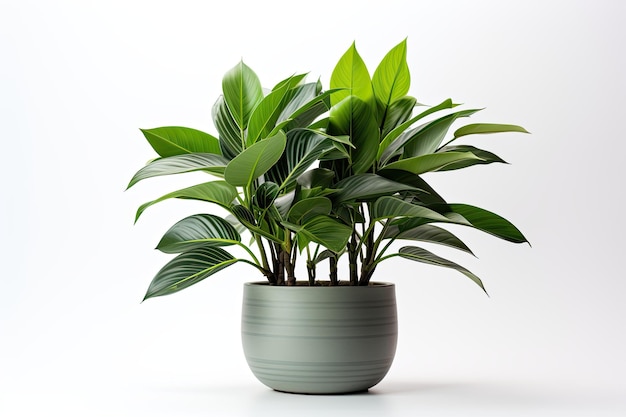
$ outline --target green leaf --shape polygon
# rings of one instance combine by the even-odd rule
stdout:
[[[350,95],[356,96],[366,103],[373,106],[374,102],[374,94],[370,75],[364,62],[358,53],[354,43],[351,46],[341,58],[333,70],[330,81],[330,89],[347,89],[343,91],[339,91],[331,96],[331,105],[334,106]]]
[[[246,149],[233,159],[226,167],[224,174],[225,180],[232,185],[249,187],[253,180],[267,172],[280,158],[285,148],[286,142],[286,138],[284,132],[279,132],[277,135],[260,141]]]
[[[325,188],[329,187],[332,183],[333,178],[335,177],[335,173],[331,170],[323,168],[314,168],[314,169],[307,171],[298,177],[297,183],[304,187],[310,188],[321,187]]]
[[[223,96],[220,96],[217,100],[212,109],[212,116],[215,126],[219,133],[219,145],[222,153],[226,158],[231,159],[238,155],[243,150],[244,137],[243,139],[244,132],[240,130],[225,102]]]
[[[417,247],[407,246],[401,248],[399,251],[399,256],[410,260],[443,267],[454,269],[468,277],[473,281],[486,293],[486,291],[481,280],[475,275],[465,268],[453,262],[438,256],[424,249]]]
[[[280,185],[280,189],[291,190],[295,187],[298,177],[304,173],[322,154],[332,148],[332,143],[323,135],[318,132],[306,129],[296,129],[288,132],[286,141],[285,150],[280,159],[267,171],[266,178]]]
[[[404,145],[403,158],[418,156],[434,153],[441,144],[446,134],[453,123],[460,117],[467,117],[481,110],[479,109],[470,109],[453,113],[422,125],[418,129]]]
[[[266,238],[269,240],[282,245],[283,242],[281,238],[270,233],[259,226],[256,221],[253,213],[245,207],[241,205],[235,205],[231,207],[231,212],[243,226],[251,232],[257,234]]]
[[[159,296],[168,295],[179,291],[199,282],[208,277],[240,260],[235,258],[227,252],[220,248],[214,247],[203,247],[197,248],[179,255],[165,265],[156,275],[150,284],[146,294],[143,300]]]
[[[419,176],[406,171],[394,170],[384,170],[379,172],[379,174],[391,180],[414,187],[417,190],[404,192],[403,194],[412,196],[418,199],[421,203],[428,204],[445,204],[446,202],[430,185]]]
[[[470,160],[480,160],[480,158],[470,152],[445,152],[447,153],[428,154],[400,160],[385,166],[384,170],[390,169],[406,171],[417,175],[438,170],[450,164]]]
[[[239,128],[242,132],[247,128],[249,119],[252,112],[257,105],[263,98],[263,91],[259,79],[252,69],[241,61],[225,74],[222,81],[222,87],[226,104]]]
[[[225,220],[218,216],[207,214],[197,214],[185,218],[172,226],[164,235],[157,246],[156,249],[166,253],[179,253],[200,247],[211,246],[229,246],[241,241],[241,237],[235,228]]]
[[[520,126],[508,124],[489,124],[483,123],[481,124],[470,124],[462,127],[458,129],[454,132],[454,137],[455,139],[463,136],[475,134],[486,134],[508,132],[512,132],[529,133],[527,130]]]
[[[366,173],[348,177],[338,183],[333,187],[339,190],[337,193],[333,194],[332,198],[337,204],[349,201],[362,201],[371,200],[384,195],[392,195],[398,192],[408,190],[417,190],[412,186],[396,182],[376,174]]]
[[[481,208],[465,204],[436,204],[428,206],[439,213],[453,213],[461,216],[465,220],[474,228],[490,234],[510,242],[517,243],[529,243],[524,236],[511,222],[496,214]],[[463,224],[467,225],[467,223],[459,222],[455,221],[454,223]]]
[[[289,90],[289,83],[285,83],[283,86],[273,91],[261,100],[251,114],[248,128],[247,139],[247,146],[254,144],[259,140],[267,137],[273,129],[281,111],[284,106],[284,99]]]
[[[387,226],[383,239],[395,239],[421,241],[429,243],[434,243],[458,249],[474,255],[467,245],[456,236],[447,230],[433,225],[425,224],[403,231],[396,225]]]
[[[369,105],[358,97],[351,95],[343,100],[331,109],[329,122],[328,133],[333,136],[348,135],[355,148],[348,150],[351,158],[352,172],[356,174],[362,173],[368,171],[375,161],[379,140],[379,131],[377,122],[372,109]]]
[[[169,126],[150,129],[140,129],[154,150],[162,157],[166,157],[197,152],[200,153],[209,153],[221,155],[221,152],[218,139],[209,134],[195,129],[184,127]]]
[[[438,151],[438,153],[455,152],[470,152],[478,157],[479,159],[461,161],[447,165],[439,169],[439,171],[445,171],[459,169],[479,164],[502,163],[507,163],[498,156],[490,152],[468,145],[459,145],[457,146],[447,146]]]
[[[272,91],[275,91],[282,88],[282,87],[287,86],[288,89],[292,89],[300,85],[302,81],[306,78],[307,74],[305,73],[303,74],[299,74],[290,76],[284,79],[275,85],[272,89]]]
[[[352,233],[352,228],[328,216],[322,215],[318,215],[309,220],[306,224],[300,226],[284,222],[283,225],[297,233],[297,238],[303,237],[307,243],[310,241],[317,243],[334,252],[339,252],[346,248],[347,243]]]
[[[278,185],[270,181],[266,181],[257,188],[254,198],[254,202],[256,206],[262,209],[265,209],[269,207],[273,204],[279,193],[279,189]]]
[[[299,201],[292,206],[288,213],[287,218],[289,222],[299,225],[307,222],[312,217],[318,215],[329,215],[332,209],[332,202],[326,197],[313,197],[315,198],[310,198]]]
[[[200,200],[214,203],[228,209],[238,194],[236,188],[223,181],[214,181],[196,185],[169,193],[155,200],[145,203],[139,207],[136,214],[135,223],[144,211],[149,207],[159,202],[172,198]]]
[[[387,108],[387,112],[383,124],[381,137],[386,137],[391,131],[410,119],[413,110],[417,103],[417,101],[414,97],[406,96],[395,101]]]
[[[433,113],[446,109],[450,109],[456,106],[451,99],[446,99],[441,103],[422,112],[393,129],[392,131],[385,135],[380,143],[377,155],[377,159],[383,163],[387,161],[391,156],[395,154],[398,149],[402,148],[408,139],[406,135],[404,140],[400,139],[398,143],[395,143],[396,139],[408,129],[412,125],[419,120]],[[394,148],[388,150],[386,149],[394,142]]]
[[[410,85],[410,74],[406,59],[406,38],[387,53],[373,74],[372,81],[373,88],[378,104],[380,114],[386,114],[389,107],[393,102],[404,96],[408,93]],[[383,115],[382,121],[386,119]]]
[[[385,219],[401,217],[416,217],[433,220],[434,221],[445,221],[448,219],[435,211],[425,207],[409,203],[395,197],[389,196],[384,196],[377,199],[371,207],[371,221],[377,221]]]
[[[203,170],[218,175],[223,174],[224,169],[228,162],[227,159],[219,155],[207,153],[196,153],[192,154],[177,155],[155,160],[151,162],[136,173],[131,180],[127,188],[128,189],[141,180],[153,177],[160,176],[177,174]]]

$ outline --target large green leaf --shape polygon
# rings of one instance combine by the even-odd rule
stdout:
[[[328,133],[333,136],[348,135],[355,148],[349,150],[352,168],[352,173],[357,174],[365,172],[369,170],[376,158],[379,140],[379,129],[371,106],[356,96],[352,95],[347,97],[331,109],[328,129]]]
[[[258,207],[262,209],[267,209],[273,204],[279,193],[279,189],[278,185],[270,181],[266,181],[258,187],[254,196],[254,204]]]
[[[165,265],[156,275],[150,284],[144,299],[171,294],[186,288],[201,281],[206,278],[238,261],[238,260],[222,249],[217,247],[204,247],[197,248],[179,255]]]
[[[429,154],[435,152],[442,142],[451,125],[460,117],[467,117],[481,110],[479,109],[469,109],[460,111],[447,115],[421,126],[417,132],[403,145],[403,158],[411,157]]]
[[[221,155],[218,139],[207,133],[195,129],[184,127],[169,126],[150,129],[140,129],[149,143],[157,153],[162,157],[166,157],[197,152],[202,153],[209,153]]]
[[[404,201],[396,197],[388,196],[384,196],[377,199],[374,203],[371,208],[370,216],[372,221],[401,217],[416,217],[433,220],[434,221],[447,221],[446,217],[431,209],[421,206],[412,204]]]
[[[382,126],[381,133],[382,131],[381,137],[386,137],[391,131],[410,119],[413,109],[417,104],[417,100],[413,97],[409,96],[405,96],[393,102],[387,109],[385,117]]]
[[[179,253],[188,251],[199,247],[212,246],[229,246],[241,241],[241,237],[235,228],[225,220],[218,216],[207,214],[197,214],[185,218],[172,226],[164,235],[158,244],[156,249],[166,253]]]
[[[406,171],[394,170],[384,170],[379,172],[379,174],[391,180],[414,187],[417,190],[411,191],[407,191],[401,194],[412,196],[422,203],[427,204],[445,204],[446,202],[430,185],[419,176]]]
[[[382,116],[381,120],[386,122],[387,112],[390,105],[394,102],[407,94],[410,86],[410,74],[406,59],[406,38],[387,53],[375,71],[372,78],[372,83],[379,111]]]
[[[285,150],[279,161],[272,166],[268,171],[266,175],[267,179],[279,184],[281,189],[291,190],[295,187],[297,179],[301,175],[325,152],[329,150],[333,147],[332,143],[321,133],[306,129],[296,129],[288,132],[286,142]]]
[[[289,90],[290,84],[287,82],[277,89],[273,91],[261,100],[251,114],[248,128],[247,139],[247,147],[268,136],[273,129],[285,104],[284,99]]]
[[[376,158],[380,161],[385,162],[400,149],[401,149],[410,137],[404,135],[402,139],[398,139],[407,129],[419,120],[429,115],[445,109],[450,109],[456,106],[451,99],[446,99],[441,103],[422,112],[410,119],[404,122],[382,137],[384,138],[380,143]],[[387,149],[392,143],[394,144],[391,149]],[[397,138],[398,142],[394,143]]]
[[[488,164],[496,162],[499,163],[507,163],[502,158],[488,151],[467,145],[460,145],[456,146],[447,146],[438,151],[438,153],[455,152],[470,152],[481,159],[474,159],[461,161],[453,163],[439,169],[439,171],[445,171],[459,169],[479,164]]]
[[[339,190],[331,197],[336,204],[351,201],[361,201],[370,200],[385,195],[392,195],[400,191],[415,190],[418,188],[402,183],[396,182],[376,174],[366,173],[348,177],[338,183],[333,187]]]
[[[409,246],[400,248],[399,252],[399,256],[407,259],[432,265],[454,269],[468,277],[478,285],[486,294],[486,291],[481,280],[474,274],[465,268],[453,262],[438,256],[422,248]]]
[[[395,239],[421,241],[429,243],[435,243],[462,250],[473,255],[473,253],[465,243],[463,242],[456,236],[447,230],[439,227],[427,224],[424,224],[413,228],[403,231],[396,225],[387,226],[383,238],[386,239]]]
[[[500,238],[515,243],[529,243],[524,236],[511,222],[500,216],[494,213],[481,208],[465,204],[435,204],[428,206],[437,212],[445,214],[449,218],[449,222],[468,225],[467,221],[472,227]],[[460,221],[452,221],[450,213],[460,215],[467,222]]]
[[[317,243],[334,252],[339,252],[345,249],[348,241],[352,233],[352,228],[326,215],[319,215],[310,219],[303,226],[295,225],[284,221],[283,225],[297,233],[297,239],[299,239],[299,245],[301,250],[310,241]]]
[[[136,173],[131,180],[127,188],[128,189],[141,180],[152,177],[177,174],[203,170],[218,175],[222,175],[227,164],[228,160],[220,155],[205,153],[195,153],[191,154],[177,155],[155,160],[151,162]]]
[[[330,214],[332,207],[332,203],[328,197],[314,197],[299,201],[292,206],[288,213],[287,218],[289,222],[299,225],[307,222],[310,218],[321,214],[326,215]]]
[[[462,127],[458,129],[454,132],[454,137],[455,139],[463,136],[475,134],[486,134],[508,132],[512,132],[529,133],[527,130],[520,126],[508,124],[492,124],[482,123],[480,124],[470,124]]]
[[[286,142],[286,138],[284,132],[280,132],[276,135],[258,142],[246,149],[233,159],[227,166],[224,173],[225,180],[232,185],[248,187],[254,180],[269,170],[280,158],[285,148]]]
[[[326,188],[330,186],[335,175],[334,171],[324,168],[315,168],[305,172],[299,176],[297,181],[299,185],[309,188],[320,187]]]
[[[231,159],[238,155],[243,150],[244,136],[244,132],[240,130],[225,102],[223,96],[220,96],[217,100],[212,109],[212,116],[215,126],[219,133],[219,144],[222,154],[229,159]]]
[[[281,244],[284,242],[280,237],[273,234],[264,229],[258,225],[253,213],[245,207],[241,205],[235,205],[231,207],[231,212],[236,218],[247,230],[251,232],[262,236],[273,242]]]
[[[374,94],[370,75],[364,62],[356,50],[355,43],[353,43],[343,56],[339,60],[332,73],[330,81],[330,89],[347,89],[336,93],[331,96],[331,105],[334,106],[350,95],[356,96],[373,107],[374,103]]]
[[[435,171],[445,167],[450,164],[470,160],[480,160],[480,158],[470,152],[446,152],[444,153],[430,154],[412,157],[410,158],[397,161],[385,166],[385,170],[389,169],[394,170],[403,170],[418,175],[423,173]]]
[[[235,121],[242,132],[247,128],[249,119],[252,112],[257,105],[263,98],[263,91],[259,79],[252,69],[241,61],[225,74],[222,81],[222,87],[225,101]]]
[[[138,208],[135,219],[135,223],[143,212],[149,207],[159,202],[173,198],[200,200],[214,203],[228,209],[233,201],[238,195],[236,188],[224,181],[214,181],[196,185],[169,193],[155,200],[145,203]]]

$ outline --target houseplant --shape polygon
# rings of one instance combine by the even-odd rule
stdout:
[[[350,392],[367,389],[380,381],[390,367],[395,349],[397,330],[394,285],[370,281],[380,262],[397,257],[458,270],[484,289],[481,279],[463,267],[416,246],[405,246],[390,254],[396,240],[421,241],[439,244],[472,253],[458,237],[433,223],[463,224],[515,243],[527,242],[522,233],[504,218],[475,206],[447,203],[420,175],[504,161],[492,153],[469,145],[451,145],[456,139],[473,134],[526,131],[517,125],[471,124],[456,129],[451,139],[444,141],[453,123],[478,111],[474,109],[456,111],[451,99],[413,114],[419,104],[409,95],[410,76],[406,58],[406,41],[401,42],[385,56],[371,77],[354,44],[340,59],[331,76],[329,90],[323,91],[320,82],[304,83],[305,75],[289,76],[265,94],[255,73],[242,62],[227,72],[222,81],[223,93],[213,107],[213,119],[219,137],[188,128],[170,126],[142,131],[159,157],[135,173],[128,186],[150,177],[202,171],[218,178],[170,193],[140,206],[135,220],[151,205],[170,198],[203,200],[228,212],[227,218],[206,213],[189,216],[170,227],[156,247],[163,252],[179,254],[155,274],[144,299],[170,294],[182,290],[237,262],[247,262],[266,278],[265,283],[245,284],[242,335],[247,360],[256,376],[265,384],[277,390],[312,393]],[[307,280],[296,281],[296,267],[299,256],[305,257]],[[320,281],[317,277],[320,263],[328,264],[329,281]],[[246,257],[235,257],[223,247],[239,245]],[[247,230],[252,250],[241,237]],[[347,266],[346,275],[338,273],[341,266]]]

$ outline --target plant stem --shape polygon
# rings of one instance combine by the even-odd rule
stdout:
[[[330,285],[334,286],[338,285],[337,272],[337,259],[335,256],[331,256],[330,258],[329,256],[330,271],[329,275],[330,281]]]

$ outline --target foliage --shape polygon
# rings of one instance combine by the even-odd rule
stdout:
[[[506,219],[480,208],[464,204],[449,204],[426,183],[421,174],[466,168],[474,165],[505,162],[495,154],[469,145],[451,145],[454,140],[468,135],[507,132],[527,132],[519,126],[500,124],[469,124],[458,128],[447,142],[443,142],[454,122],[476,113],[477,109],[457,110],[451,99],[413,114],[418,100],[408,95],[410,80],[405,40],[388,52],[371,77],[354,44],[342,56],[331,75],[330,90],[323,91],[320,81],[307,84],[304,73],[288,77],[265,93],[255,72],[241,61],[226,73],[222,81],[222,93],[211,111],[218,136],[183,127],[160,127],[141,131],[159,156],[135,173],[127,188],[146,178],[199,171],[215,177],[211,180],[166,194],[139,207],[136,221],[149,206],[170,198],[202,200],[222,208],[229,215],[197,214],[180,220],[167,231],[156,248],[164,252],[178,254],[155,275],[144,299],[177,292],[235,263],[244,262],[254,266],[273,285],[295,285],[297,259],[305,255],[309,285],[317,284],[317,267],[320,262],[329,262],[331,286],[339,284],[339,258],[347,257],[349,284],[367,286],[380,262],[395,257],[456,269],[484,288],[480,279],[462,266],[415,246],[404,246],[394,253],[388,253],[396,240],[435,243],[472,253],[458,237],[433,223],[466,225],[514,243],[527,242],[521,232]],[[247,257],[235,257],[228,247],[239,246]],[[252,246],[242,240],[241,232],[248,232]]]

